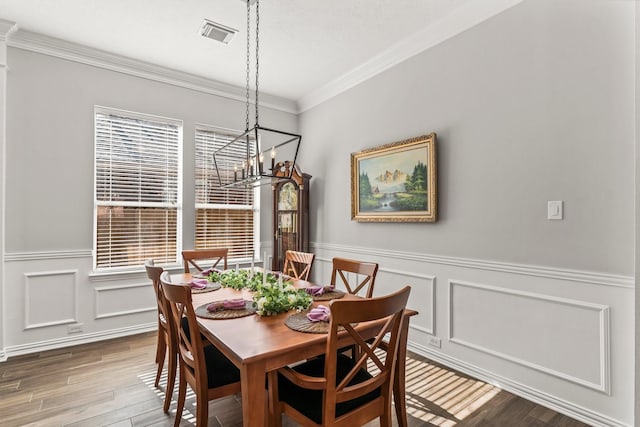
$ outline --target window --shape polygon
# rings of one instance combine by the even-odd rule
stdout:
[[[211,128],[198,127],[195,133],[195,249],[212,248],[229,248],[229,259],[240,260],[253,259],[259,233],[259,217],[258,210],[253,208],[259,204],[259,194],[256,189],[243,187],[221,188],[213,159],[213,153],[237,136],[233,131],[227,131]],[[224,174],[232,174],[232,170],[219,170]]]
[[[153,258],[157,264],[174,264],[179,262],[181,219],[181,155],[182,125],[181,121],[104,108],[95,107],[95,204],[94,269],[129,268],[143,265],[145,260]]]

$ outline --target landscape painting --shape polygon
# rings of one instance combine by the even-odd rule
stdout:
[[[352,220],[364,222],[435,222],[437,218],[436,159],[436,134],[427,135],[362,151],[351,155]]]

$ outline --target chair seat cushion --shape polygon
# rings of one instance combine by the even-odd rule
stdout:
[[[204,347],[205,358],[207,367],[208,387],[211,388],[238,382],[240,381],[240,372],[238,368],[212,344]]]
[[[322,390],[311,390],[300,387],[292,383],[281,375],[278,375],[279,400],[285,402],[318,424],[322,424]],[[343,415],[360,406],[380,396],[380,390],[378,389],[363,396],[349,401],[338,403],[336,406],[336,417]],[[294,367],[293,369],[298,372],[309,376],[320,377],[324,377],[324,371],[325,357],[317,357]],[[348,373],[354,365],[352,359],[339,353],[337,360],[337,383],[339,383]],[[367,380],[373,377],[366,370],[360,369],[349,385],[356,384]]]

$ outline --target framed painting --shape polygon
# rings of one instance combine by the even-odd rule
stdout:
[[[363,222],[435,222],[437,218],[437,182],[436,133],[426,135],[369,149],[351,154],[351,205],[352,220]]]

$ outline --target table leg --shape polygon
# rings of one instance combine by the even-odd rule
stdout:
[[[241,373],[241,385],[243,425],[245,427],[267,426],[267,421],[266,417],[267,411],[267,403],[265,385],[266,371],[263,363],[259,362],[241,366]]]
[[[398,427],[407,427],[408,425],[406,407],[406,399],[405,395],[406,385],[405,381],[406,371],[406,353],[408,336],[409,316],[405,315],[403,317],[398,345],[399,345],[398,354],[398,359],[396,365],[396,369],[393,387],[393,395]]]

